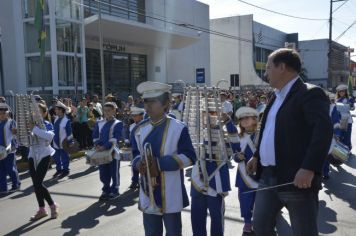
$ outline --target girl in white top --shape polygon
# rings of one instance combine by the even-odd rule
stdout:
[[[54,155],[55,151],[50,145],[54,136],[53,125],[45,118],[49,118],[48,114],[48,110],[45,104],[38,104],[39,108],[41,114],[43,119],[44,127],[40,128],[38,124],[28,124],[28,125],[32,131],[33,139],[33,145],[30,146],[29,155],[29,166],[30,174],[32,179],[37,200],[39,207],[39,209],[35,215],[30,218],[31,222],[37,220],[47,216],[48,214],[45,208],[45,199],[48,204],[50,208],[51,214],[51,218],[57,218],[58,214],[58,206],[53,200],[47,189],[43,184],[43,181],[47,172],[50,163],[51,157]]]

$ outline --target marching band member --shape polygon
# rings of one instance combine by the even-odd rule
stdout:
[[[350,110],[354,110],[355,109],[354,104],[354,99],[352,96],[352,94],[349,95],[348,93],[348,89],[347,85],[343,84],[337,86],[336,90],[337,92],[336,98],[338,103],[348,104],[350,106]],[[352,124],[353,122],[351,114],[349,112],[348,120],[348,124],[346,130],[342,130],[341,133],[341,140],[344,144],[350,148],[350,150],[352,149],[351,140]]]
[[[337,109],[335,102],[335,94],[330,93],[329,95],[330,101],[330,114],[329,112],[333,125],[333,131],[334,139],[339,141],[340,139],[341,130],[340,129],[340,114],[338,110]],[[329,161],[326,160],[323,167],[323,179],[329,179],[330,165]]]
[[[53,124],[49,121],[50,119],[48,112],[47,106],[42,104],[38,104],[41,115],[44,123],[45,129],[41,129],[37,124],[28,124],[30,129],[32,133],[37,141],[34,145],[30,146],[29,155],[29,169],[35,192],[37,201],[39,206],[39,209],[35,215],[30,218],[31,221],[35,221],[47,216],[48,214],[45,208],[45,199],[48,204],[50,208],[51,214],[51,218],[53,219],[58,217],[58,206],[53,200],[50,194],[47,189],[43,184],[43,181],[47,172],[51,159],[55,152],[55,151],[50,144],[54,136]]]
[[[130,109],[131,111],[131,115],[134,121],[134,123],[130,125],[129,129],[130,135],[129,134],[130,140],[133,138],[132,135],[133,134],[132,132],[135,127],[143,120],[143,118],[145,111],[143,108],[140,108],[132,106]],[[139,172],[132,167],[132,172],[131,185],[128,187],[131,189],[137,189],[139,186]]]
[[[233,113],[233,107],[230,101],[228,101],[228,93],[226,91],[222,91],[220,94],[220,98],[221,100],[223,113],[226,113],[231,117]]]
[[[194,164],[196,157],[192,142],[188,132],[188,128],[181,122],[168,116],[166,112],[170,104],[170,93],[171,85],[155,82],[147,81],[138,85],[137,90],[142,96],[144,100],[144,107],[150,118],[137,125],[133,131],[132,145],[134,158],[133,165],[141,174],[140,182],[139,203],[139,208],[143,213],[143,218],[145,233],[146,236],[159,236],[163,234],[163,221],[165,226],[166,235],[182,235],[182,231],[181,212],[183,208],[189,205],[189,201],[184,184],[184,173],[183,169]],[[153,178],[146,177],[154,168],[150,167],[157,167],[157,176]],[[151,144],[152,155],[145,155],[145,148]],[[149,162],[146,166],[145,156],[146,156]],[[148,209],[156,209],[151,211]]]
[[[56,117],[54,123],[54,131],[55,135],[53,141],[53,146],[56,151],[54,157],[56,165],[56,171],[52,178],[62,178],[69,175],[69,156],[67,152],[63,148],[62,144],[65,139],[69,141],[73,140],[71,121],[67,118],[66,113],[68,111],[68,107],[61,102],[57,101],[55,108]]]
[[[172,113],[177,117],[177,119],[181,120],[183,109],[184,111],[184,105],[182,99],[182,94],[178,93],[173,93],[172,96],[173,97],[172,104],[173,102],[171,112]]]
[[[9,109],[8,105],[4,103],[0,103],[0,145],[3,149],[0,156],[0,193],[8,193],[7,180],[7,175],[9,175],[11,179],[12,183],[12,187],[9,192],[17,191],[20,187],[20,181],[17,169],[15,154],[16,150],[14,140],[14,136],[17,132],[16,127],[16,123],[14,119],[9,118]]]
[[[252,157],[256,149],[257,128],[259,115],[257,111],[253,108],[249,107],[241,107],[236,111],[235,115],[238,121],[240,128],[240,134],[239,132],[241,153],[234,158],[236,162],[243,162],[246,164]],[[240,205],[241,213],[241,217],[244,218],[244,223],[243,232],[250,233],[252,232],[252,213],[254,205],[255,197],[255,193],[244,193],[258,187],[255,181],[250,180],[249,176],[245,176],[246,170],[239,165],[238,171],[237,172],[235,186],[239,189],[238,193]]]
[[[207,232],[206,228],[207,210],[209,210],[211,220],[210,235],[219,236],[224,235],[224,218],[225,206],[224,199],[228,194],[231,189],[230,182],[228,162],[223,163],[219,170],[220,163],[216,161],[208,161],[209,155],[206,153],[204,157],[206,159],[205,164],[205,170],[201,167],[200,160],[195,164],[192,171],[191,184],[191,198],[192,202],[191,207],[191,218],[193,234],[195,236],[206,236]],[[239,151],[237,130],[232,121],[229,114],[225,113],[222,113],[222,119],[226,125],[226,128],[229,134],[229,139],[230,143],[226,143],[227,146],[231,146],[233,153]],[[212,176],[210,181],[206,180],[202,171],[207,171],[206,172],[206,176]],[[226,156],[221,156],[221,162],[230,159]],[[209,142],[204,141],[205,145]]]
[[[97,122],[94,128],[93,135],[93,140],[96,151],[103,151],[112,149],[113,160],[106,164],[99,165],[99,173],[101,182],[103,183],[102,194],[99,199],[101,201],[111,200],[116,199],[119,195],[119,170],[120,164],[117,144],[121,136],[122,131],[123,127],[123,123],[115,118],[117,106],[114,102],[105,102],[103,110],[105,119]]]

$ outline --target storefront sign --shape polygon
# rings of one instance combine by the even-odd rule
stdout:
[[[104,50],[119,52],[125,52],[126,50],[125,46],[112,44],[107,43],[103,43],[103,46]]]
[[[196,71],[196,83],[205,83],[205,69],[203,68],[197,68]]]

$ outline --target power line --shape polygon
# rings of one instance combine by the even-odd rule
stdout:
[[[344,5],[350,0],[347,0],[343,2],[340,6],[335,9],[332,13],[334,13]]]
[[[327,27],[328,22],[329,24],[328,20],[326,21],[325,21],[319,29],[315,32],[311,38],[314,39],[315,39],[315,38],[321,31],[326,25]]]
[[[212,35],[214,35],[226,38],[249,43],[254,44],[254,40],[247,39],[233,35],[224,33],[214,30],[208,29],[203,27],[181,22],[175,22],[171,20],[167,20],[167,17],[161,16],[162,17],[157,17],[143,13],[144,9],[141,9],[142,12],[137,11],[127,8],[110,3],[105,2],[98,0],[92,0],[95,2],[99,3],[119,9],[125,11],[136,14],[141,16],[160,21],[166,23],[171,24],[176,26],[203,32]],[[280,45],[276,45],[264,43],[256,43],[258,44],[271,47],[279,48],[282,46]],[[92,9],[96,9],[95,7],[75,2],[75,4]],[[156,14],[152,12],[153,15],[159,16],[159,14]]]
[[[336,38],[335,37],[335,41],[338,41],[343,35],[344,37],[344,34],[356,24],[356,20],[346,29]]]
[[[324,21],[329,19],[310,18],[302,17],[290,15],[280,12],[272,10],[259,6],[252,4],[242,0],[236,0],[243,3],[260,9],[266,11],[276,14],[292,18],[304,20],[319,21]]]
[[[153,19],[167,23],[177,26],[194,30],[199,31],[210,34],[227,38],[246,42],[251,43],[254,41],[247,39],[243,38],[233,35],[228,34],[213,30],[204,28],[199,26],[196,26],[191,24],[183,23],[179,23],[172,21],[168,20],[164,17],[156,17],[149,15],[123,7],[105,2],[97,0],[93,0],[96,2],[102,3],[102,4],[114,7],[115,8],[122,10],[139,15],[149,18]],[[75,3],[75,4],[94,9],[93,7],[83,4],[79,3]]]

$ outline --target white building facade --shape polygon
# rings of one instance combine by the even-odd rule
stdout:
[[[101,80],[99,44],[99,25],[101,26],[104,55],[105,93],[113,93],[122,98],[135,93],[137,84],[146,80],[170,83],[175,83],[178,79],[190,84],[196,83],[195,72],[197,68],[204,68],[206,83],[210,84],[210,37],[208,33],[202,33],[198,28],[209,28],[209,6],[194,0],[182,0],[178,2],[173,0],[100,0],[101,18],[99,16],[99,6],[97,1],[89,0],[47,0],[47,6],[45,12],[45,22],[47,34],[45,59],[43,65],[40,60],[40,54],[37,41],[38,33],[34,26],[34,18],[36,6],[35,0],[1,0],[0,5],[0,16],[2,64],[2,93],[11,90],[15,93],[24,93],[38,89],[40,94],[66,95],[90,93],[101,93]]]
[[[288,34],[257,22],[253,21],[253,15],[245,15],[243,16],[237,16],[215,19],[210,20],[210,29],[216,31],[226,34],[229,37],[224,37],[215,35],[211,35],[210,39],[211,51],[211,83],[215,85],[220,80],[225,80],[230,81],[231,77],[235,76],[239,76],[239,87],[254,85],[252,86],[266,86],[267,84],[262,81],[261,77],[265,72],[265,67],[268,56],[271,52],[279,48],[285,47],[286,43],[297,47],[298,38],[298,34]]]

